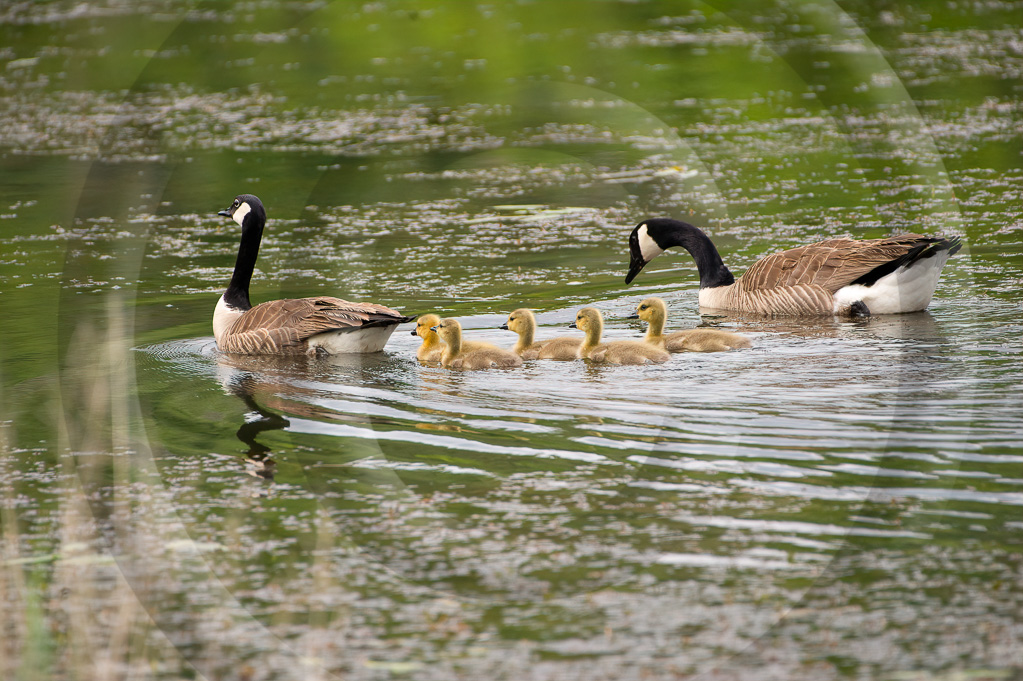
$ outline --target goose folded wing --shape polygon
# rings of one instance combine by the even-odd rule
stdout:
[[[896,237],[870,240],[832,239],[784,251],[764,257],[752,265],[742,278],[743,286],[749,290],[764,289],[802,285],[817,286],[832,293],[867,276],[875,270],[896,263],[909,263],[929,246],[945,240],[914,234],[905,234]]]
[[[274,348],[284,348],[297,345],[319,333],[394,324],[411,321],[415,317],[405,317],[396,311],[381,305],[365,303],[354,303],[337,298],[321,297],[269,301],[251,308],[232,325],[229,332],[230,344],[239,350],[249,352]]]

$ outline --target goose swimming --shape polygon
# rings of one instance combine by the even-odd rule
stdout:
[[[757,261],[737,280],[724,264],[715,246],[703,231],[692,225],[678,220],[658,218],[645,220],[635,227],[630,236],[630,267],[625,283],[630,283],[645,265],[669,248],[682,246],[694,257],[700,277],[699,303],[701,307],[763,314],[810,315],[841,315],[906,313],[925,309],[931,300],[944,263],[962,247],[959,239],[907,234],[882,239],[856,240],[845,238],[830,239],[769,255]]]
[[[266,219],[265,207],[255,195],[245,194],[236,197],[230,208],[217,214],[234,219],[242,228],[239,249],[233,274],[229,286],[218,302],[214,312],[213,327],[217,347],[220,351],[245,354],[318,354],[365,353],[381,351],[398,324],[416,319],[379,304],[351,302],[328,296],[273,300],[252,307],[249,297],[249,286],[257,258]]]

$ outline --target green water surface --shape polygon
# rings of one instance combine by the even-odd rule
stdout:
[[[0,4],[0,600],[4,600],[3,678],[412,679],[1013,679],[1023,674],[1023,415],[1020,284],[1023,280],[1023,40],[1019,3],[765,2],[277,2],[197,3],[168,1]],[[634,368],[537,361],[516,370],[462,373],[416,363],[411,323],[399,328],[382,354],[309,360],[228,357],[215,351],[210,317],[234,265],[238,226],[216,215],[241,192],[260,195],[270,216],[252,287],[253,300],[325,294],[460,318],[468,336],[511,346],[514,336],[497,328],[518,306],[536,310],[542,336],[565,335],[578,307],[600,307],[611,339],[640,336],[629,316],[645,295],[665,297],[671,328],[719,327],[751,336],[750,351],[677,355],[664,365]],[[677,216],[705,228],[736,275],[764,254],[833,236],[872,238],[908,231],[961,236],[965,248],[948,263],[927,313],[846,321],[699,315],[696,268],[687,253],[666,253],[626,287],[629,230],[646,216]]]

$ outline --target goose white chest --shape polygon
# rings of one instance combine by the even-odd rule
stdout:
[[[231,306],[225,301],[224,296],[221,296],[216,306],[213,317],[213,330],[216,342],[220,345],[224,336],[227,331],[244,312],[244,311]]]

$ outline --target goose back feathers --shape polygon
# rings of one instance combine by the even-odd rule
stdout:
[[[398,323],[412,320],[384,306],[364,303],[353,303],[334,297],[321,296],[301,299],[284,299],[264,302],[238,314],[216,336],[218,348],[223,351],[245,354],[302,354],[321,349],[329,354],[352,352],[373,352],[381,349]]]
[[[913,234],[871,240],[831,239],[769,255],[756,262],[738,280],[729,272],[709,238],[698,228],[678,220],[652,219],[639,224],[630,237],[631,267],[626,279],[628,284],[648,262],[668,248],[682,246],[693,255],[700,273],[700,303],[702,307],[743,311],[765,314],[817,315],[870,313],[887,314],[922,310],[929,304],[944,264],[961,246],[959,240]]]

